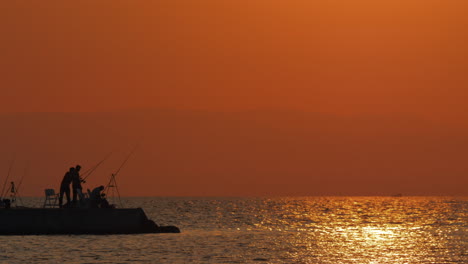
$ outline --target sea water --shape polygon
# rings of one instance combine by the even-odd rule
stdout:
[[[122,198],[123,207],[142,207],[150,218],[162,225],[174,225],[180,227],[182,234],[101,235],[6,236],[0,236],[0,263],[334,263],[468,263],[468,197],[279,197],[257,198],[175,198],[148,197],[144,198]],[[23,199],[26,204],[40,206],[41,200],[37,199]]]

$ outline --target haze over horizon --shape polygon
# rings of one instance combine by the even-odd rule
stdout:
[[[468,96],[468,18],[465,13],[468,2],[457,1],[419,0],[290,1],[270,0],[97,1],[61,2],[46,0],[41,2],[3,1],[0,5],[0,125],[0,185],[5,178],[11,160],[15,159],[14,176],[18,179],[29,161],[29,175],[24,184],[24,194],[42,196],[43,188],[57,186],[67,168],[79,162],[88,167],[98,162],[110,151],[115,151],[111,158],[96,174],[89,184],[102,184],[136,144],[140,146],[122,172],[120,189],[124,195],[235,195],[389,195],[400,193],[411,195],[468,195],[468,105],[465,100]]]

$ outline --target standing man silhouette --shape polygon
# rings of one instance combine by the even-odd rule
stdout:
[[[71,201],[70,196],[70,184],[72,183],[72,179],[75,169],[74,167],[71,167],[68,172],[67,171],[62,180],[60,188],[59,203],[59,207],[62,208],[63,200],[63,195],[66,194],[67,202],[67,203],[69,206]]]
[[[82,180],[79,175],[79,170],[80,172],[81,166],[79,165],[77,165],[72,175],[72,179],[73,197],[73,202],[76,206],[77,202],[77,198],[79,198],[81,200],[83,198],[81,182],[82,182]]]

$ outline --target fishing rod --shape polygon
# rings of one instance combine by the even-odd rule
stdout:
[[[4,191],[6,186],[6,182],[7,183],[10,176],[11,171],[14,163],[14,159],[13,159],[10,164],[8,172],[7,177],[6,177],[3,185],[1,194],[0,199],[3,199],[4,195]]]
[[[126,158],[119,168],[118,169],[114,174],[114,176],[116,176],[127,162],[129,159],[133,154],[137,148],[139,146],[135,146],[128,156]]]
[[[18,184],[16,189],[17,191],[18,192],[22,184],[23,180],[27,174],[28,172],[28,165],[26,165],[24,172],[24,173]]]
[[[16,189],[14,191],[14,197],[20,200],[21,204],[23,204],[23,203],[20,196],[19,195],[19,191],[22,184],[23,180],[28,173],[29,166],[28,165],[30,164],[26,164],[25,168],[24,173],[17,186],[16,185]]]
[[[116,190],[118,195],[119,202],[121,207],[123,207],[122,205],[120,193],[118,189],[117,183],[115,178],[123,167],[127,162],[131,156],[132,156],[136,149],[137,149],[138,145],[133,148],[133,149],[126,158],[117,170],[116,172],[111,174],[111,177],[108,184],[107,185],[104,190],[104,193],[108,193],[107,192],[110,188],[115,187]]]
[[[84,172],[83,175],[87,175],[81,180],[85,181],[98,167],[112,155],[113,151],[109,153],[104,157],[104,159],[99,162],[93,167]]]

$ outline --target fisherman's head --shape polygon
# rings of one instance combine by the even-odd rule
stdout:
[[[102,186],[99,186],[99,188],[101,191],[105,189],[104,186],[100,185]]]
[[[80,171],[81,167],[80,165],[76,165],[76,170],[79,171]]]
[[[73,167],[72,167],[68,170],[71,172],[72,172],[76,169]]]

